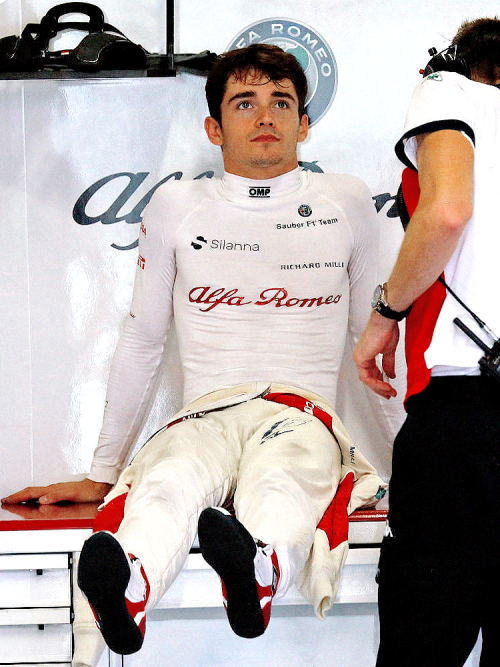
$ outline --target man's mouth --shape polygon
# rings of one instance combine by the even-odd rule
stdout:
[[[251,142],[267,143],[271,143],[278,142],[279,140],[275,135],[269,134],[261,134],[263,135],[259,135],[250,141],[253,141]]]

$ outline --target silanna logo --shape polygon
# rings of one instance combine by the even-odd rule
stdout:
[[[223,239],[212,239],[209,241],[202,236],[197,236],[195,240],[191,242],[191,246],[196,250],[200,250],[207,247],[211,250],[226,251],[253,252],[260,252],[260,245],[256,243],[230,241]]]
[[[248,26],[236,36],[228,46],[227,50],[245,47],[253,43],[271,43],[294,55],[304,69],[308,83],[309,92],[306,101],[307,111],[310,126],[319,121],[327,111],[332,103],[335,96],[338,84],[337,64],[333,52],[325,41],[315,30],[303,23],[289,19],[275,18],[256,22]]]

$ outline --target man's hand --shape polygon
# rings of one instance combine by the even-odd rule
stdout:
[[[102,482],[95,482],[87,478],[77,482],[68,482],[53,484],[43,487],[28,487],[23,490],[13,494],[6,498],[2,499],[2,504],[17,504],[32,500],[36,500],[43,505],[48,505],[57,503],[63,501],[77,502],[81,503],[102,501],[113,485]]]
[[[397,322],[384,317],[373,311],[366,328],[354,349],[353,357],[358,369],[359,378],[371,389],[382,397],[389,399],[397,394],[392,385],[385,381],[382,373],[376,362],[377,354],[383,354],[382,369],[389,378],[395,378],[395,352],[399,339],[399,330]]]
[[[2,506],[2,510],[27,520],[71,520],[80,519],[91,520],[97,516],[100,502],[92,503],[61,503],[49,505],[43,505],[28,503],[10,504]]]

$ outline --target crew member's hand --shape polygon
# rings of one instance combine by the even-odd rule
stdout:
[[[43,487],[28,487],[3,499],[1,504],[17,504],[32,500],[36,500],[43,505],[49,505],[64,501],[79,502],[93,502],[102,501],[113,485],[102,482],[95,482],[87,478],[83,480],[75,482],[66,482],[53,484]]]
[[[354,349],[353,357],[358,369],[359,378],[371,389],[382,397],[389,399],[397,394],[396,390],[384,378],[383,374],[376,361],[377,355],[383,354],[382,369],[388,378],[395,378],[395,353],[399,338],[399,329],[396,321],[385,318],[376,312],[372,312],[366,328]]]

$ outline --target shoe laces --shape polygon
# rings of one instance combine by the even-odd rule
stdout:
[[[131,602],[141,602],[146,600],[146,590],[147,589],[146,582],[142,573],[142,565],[140,559],[130,554],[128,555],[131,574],[130,579],[125,594],[126,598]]]
[[[272,593],[274,595],[277,587],[279,572],[273,563],[272,557],[274,550],[272,546],[265,544],[260,541],[256,541],[257,551],[254,558],[255,574],[256,580],[259,585],[263,587],[271,587]]]

